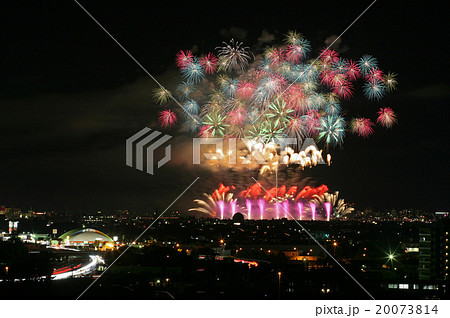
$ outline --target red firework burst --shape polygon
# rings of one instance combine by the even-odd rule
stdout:
[[[380,108],[380,110],[376,113],[379,115],[377,119],[377,122],[386,128],[391,128],[397,121],[397,117],[393,110],[389,107],[385,107],[387,108]]]
[[[372,127],[374,126],[373,122],[369,119],[365,118],[353,118],[350,124],[351,131],[359,136],[366,138],[367,137],[371,135],[374,131]]]
[[[256,88],[256,86],[254,83],[248,82],[242,82],[238,84],[236,95],[239,98],[246,99],[250,99],[252,96]]]
[[[162,127],[167,128],[174,126],[177,121],[177,117],[175,113],[172,110],[166,109],[160,112],[159,113],[158,118],[158,122]]]
[[[211,53],[209,53],[204,56],[205,57],[200,58],[200,60],[199,61],[202,66],[204,70],[205,74],[212,74],[216,71],[217,67],[217,63],[218,59]]]
[[[192,63],[194,59],[194,57],[191,51],[189,50],[185,51],[180,50],[176,55],[176,62],[177,66],[181,69],[185,68],[188,64]]]

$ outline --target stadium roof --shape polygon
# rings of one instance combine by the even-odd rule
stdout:
[[[69,239],[69,241],[76,242],[83,242],[108,241],[112,243],[114,242],[108,235],[102,232],[95,229],[89,228],[78,228],[67,232],[61,235],[59,238],[63,240]]]

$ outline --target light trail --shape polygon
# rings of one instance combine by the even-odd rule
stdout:
[[[104,263],[103,259],[99,256],[95,255],[90,255],[90,262],[86,265],[82,267],[76,268],[73,270],[65,272],[55,274],[51,276],[52,280],[58,280],[62,279],[73,278],[88,275],[93,273],[96,271],[99,264],[104,264]]]

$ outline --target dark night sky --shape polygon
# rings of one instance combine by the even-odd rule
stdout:
[[[77,210],[129,208],[144,212],[157,208],[161,211],[199,174],[202,178],[174,208],[187,208],[194,198],[229,177],[188,168],[178,163],[170,163],[151,176],[125,166],[125,139],[145,126],[154,124],[158,107],[151,101],[151,90],[157,86],[72,0],[60,1],[7,1],[3,3],[1,22],[0,95],[0,205],[40,209],[68,209]],[[449,104],[448,59],[444,53],[448,45],[448,11],[429,1],[379,1],[342,38],[341,47],[347,47],[344,57],[357,58],[368,52],[378,58],[382,69],[399,74],[399,88],[380,102],[370,102],[362,98],[360,88],[354,98],[344,104],[349,116],[369,116],[383,106],[390,106],[397,112],[400,123],[388,132],[377,126],[375,135],[365,140],[348,135],[342,148],[332,149],[333,163],[331,168],[319,167],[305,173],[314,181],[327,183],[332,190],[340,190],[346,201],[355,202],[358,208],[423,208],[429,210],[448,210],[449,162],[448,138]],[[230,39],[230,29],[253,49],[263,30],[275,35],[276,44],[288,30],[297,30],[312,42],[315,56],[327,37],[340,34],[372,1],[270,1],[244,2],[239,1],[186,3],[143,1],[80,1],[163,85],[171,89],[177,81],[173,60],[177,50],[198,47],[199,53],[211,51],[222,42]],[[184,143],[179,135],[173,142],[173,157],[189,157],[176,145]],[[248,186],[253,182],[250,175],[240,177],[248,179]]]

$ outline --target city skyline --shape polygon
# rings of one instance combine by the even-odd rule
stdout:
[[[8,3],[1,28],[4,34],[0,62],[0,291],[1,299],[144,300],[297,300],[303,314],[315,308],[315,317],[332,313],[332,299],[352,302],[345,311],[341,306],[338,314],[391,314],[444,315],[442,300],[448,299],[449,264],[449,206],[446,194],[450,186],[447,128],[450,85],[446,73],[449,63],[444,54],[446,11],[430,2],[390,2],[373,0],[360,2],[306,1],[149,2],[72,0],[60,2],[36,1]],[[379,301],[369,309],[352,305],[365,300]],[[418,300],[412,304],[386,303],[382,300]],[[195,304],[195,313],[206,309]],[[309,299],[323,302],[314,307]]]

